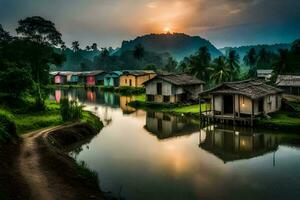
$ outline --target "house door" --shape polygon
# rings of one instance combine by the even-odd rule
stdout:
[[[132,86],[132,80],[130,78],[129,82],[129,86]]]
[[[223,102],[224,114],[233,114],[233,96],[231,95],[224,95],[223,98]]]

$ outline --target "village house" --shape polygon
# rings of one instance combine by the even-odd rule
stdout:
[[[92,71],[86,74],[85,80],[86,78],[86,83],[88,86],[103,85],[104,83],[104,77],[106,74],[107,73],[102,70],[98,70],[96,71]]]
[[[146,90],[146,102],[167,103],[179,103],[184,102],[197,101],[199,93],[203,91],[204,82],[192,76],[185,74],[172,74],[168,75],[159,75],[152,79],[144,83]]]
[[[120,86],[122,87],[126,86],[133,87],[143,87],[143,83],[155,77],[156,75],[157,74],[153,71],[149,70],[125,70],[127,71],[123,71],[123,73],[120,77]]]
[[[120,71],[115,71],[107,73],[104,77],[104,86],[107,87],[118,87],[120,84],[120,77],[122,74],[122,72]]]
[[[258,70],[257,71],[257,78],[261,80],[268,81],[269,81],[272,75],[273,71],[272,69],[260,69]]]
[[[246,81],[230,82],[226,82],[211,89],[200,93],[200,112],[202,116],[208,117],[213,119],[230,120],[234,120],[234,122],[240,120],[247,120],[247,124],[249,121],[253,126],[253,120],[256,116],[263,115],[274,112],[280,110],[281,106],[281,98],[282,90],[271,86],[257,80],[244,80]],[[208,94],[211,98],[210,107],[211,109],[206,111],[202,113],[201,108],[202,98],[208,96]]]
[[[61,72],[51,72],[50,74],[53,78],[54,84],[65,84],[67,81],[67,75],[66,77],[65,73]]]
[[[294,95],[300,95],[300,76],[290,75],[278,75],[276,83],[278,87],[285,91],[284,92],[284,93]]]

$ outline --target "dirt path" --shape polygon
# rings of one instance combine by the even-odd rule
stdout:
[[[103,199],[103,193],[94,185],[89,185],[88,180],[78,175],[75,165],[72,160],[62,153],[57,152],[50,148],[45,139],[48,133],[58,128],[54,128],[32,133],[24,135],[20,148],[20,151],[18,161],[18,170],[23,179],[26,183],[30,191],[30,199],[46,200],[71,199]]]

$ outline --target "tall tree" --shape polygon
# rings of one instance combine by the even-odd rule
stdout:
[[[271,68],[271,64],[272,60],[271,53],[269,52],[264,48],[262,48],[259,52],[257,58],[257,60],[256,65],[257,69],[269,69]]]
[[[109,55],[109,52],[107,48],[102,48],[100,55],[101,55],[101,58],[105,59],[109,57],[110,53]]]
[[[80,46],[79,41],[73,41],[72,44],[72,48],[74,52],[76,52],[80,50]]]
[[[12,39],[12,38],[8,32],[4,30],[1,24],[0,25],[0,42],[9,41]]]
[[[213,61],[212,68],[212,72],[210,77],[215,84],[219,84],[223,82],[230,81],[231,77],[231,69],[227,63],[226,62],[226,58],[223,56],[221,56],[217,58]]]
[[[93,43],[91,47],[92,50],[94,51],[98,51],[98,47],[97,43]]]
[[[209,69],[211,58],[211,56],[209,52],[207,47],[201,47],[195,55],[193,55],[189,58],[188,69],[189,73],[196,76],[198,78],[202,80],[207,81],[209,78],[208,73],[209,75]]]
[[[287,67],[287,65],[289,57],[289,50],[287,49],[279,49],[278,51],[278,55],[276,61],[275,59],[274,67],[274,71],[276,75],[282,74],[286,71]]]
[[[12,59],[18,63],[18,65],[30,66],[33,79],[36,83],[37,89],[37,103],[43,106],[44,102],[41,93],[41,84],[47,83],[49,79],[49,64],[59,64],[64,61],[64,57],[60,54],[54,53],[53,47],[58,45],[63,44],[60,34],[55,27],[55,24],[50,21],[44,19],[41,17],[35,16],[33,17],[29,17],[19,21],[19,25],[15,31],[21,36],[21,39],[15,41],[10,45],[9,49],[14,49],[13,57]]]
[[[54,23],[39,16],[34,16],[32,17],[28,17],[19,21],[19,25],[17,29],[16,30],[17,33],[24,37],[25,37],[30,40],[36,42],[40,44],[44,44],[44,43],[48,44],[55,45],[55,46],[63,43],[61,36],[62,36],[60,32],[55,28],[55,24]]]
[[[87,45],[85,49],[86,51],[90,51],[91,49],[91,47]]]
[[[144,57],[145,51],[144,47],[140,44],[137,44],[134,49],[133,54],[135,58],[139,60]]]
[[[249,70],[248,76],[251,77],[256,77],[256,65],[257,59],[256,50],[253,48],[251,48],[247,53],[243,59],[244,63],[248,66],[249,66],[250,69]]]
[[[168,61],[164,68],[164,70],[168,71],[169,72],[175,72],[177,67],[177,63],[178,64],[176,60],[175,60],[171,57],[169,57]]]
[[[228,65],[230,69],[233,73],[231,75],[231,81],[232,81],[238,78],[238,77],[240,73],[239,59],[240,59],[239,55],[236,51],[231,49],[228,54],[228,57],[226,59]]]

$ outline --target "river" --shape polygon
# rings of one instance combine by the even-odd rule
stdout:
[[[274,132],[267,130],[257,130],[235,127],[225,127],[213,125],[200,129],[198,120],[184,116],[175,116],[164,113],[147,112],[129,107],[127,103],[135,99],[132,97],[123,97],[112,93],[95,90],[71,89],[73,90],[54,90],[49,97],[58,101],[63,96],[78,100],[84,104],[88,110],[95,112],[101,119],[105,126],[97,136],[92,139],[90,143],[82,146],[80,150],[70,153],[76,160],[85,162],[89,168],[98,174],[100,186],[103,191],[111,191],[113,195],[121,199],[159,200],[164,199],[210,199],[214,200],[225,199],[295,199],[300,196],[300,136],[288,132]]]

